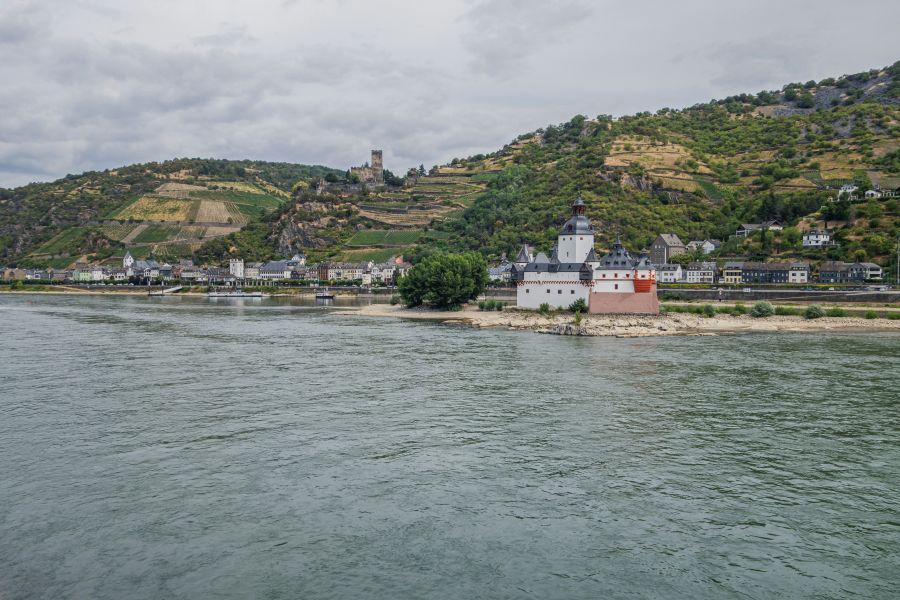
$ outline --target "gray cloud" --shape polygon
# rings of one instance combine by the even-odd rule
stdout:
[[[900,5],[861,1],[849,12],[835,0],[806,5],[763,0],[755,3],[580,1],[447,0],[442,3],[295,0],[241,0],[225,3],[187,3],[174,0],[140,1],[84,0],[80,2],[7,0],[0,9],[0,186],[57,178],[67,173],[180,156],[206,156],[318,163],[343,168],[366,160],[369,148],[384,148],[387,167],[400,173],[411,165],[443,163],[453,157],[493,150],[524,132],[580,114],[624,114],[667,106],[684,106],[716,97],[890,64],[898,58],[898,43],[890,28],[900,15]],[[866,36],[847,36],[847,31],[864,31]]]

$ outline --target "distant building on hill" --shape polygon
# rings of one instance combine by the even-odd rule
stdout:
[[[804,233],[802,237],[802,245],[805,247],[810,247],[831,246],[838,245],[833,241],[831,231],[813,229]]]
[[[667,264],[671,258],[687,251],[686,247],[676,234],[672,233],[661,233],[653,243],[650,250],[650,259],[653,264],[658,265]]]
[[[721,246],[721,241],[712,239],[705,240],[692,240],[685,246],[689,250],[701,249],[704,254],[709,254],[717,249]]]
[[[367,164],[359,167],[351,167],[350,172],[357,175],[361,183],[374,184],[384,184],[384,179],[383,156],[382,150],[371,150],[371,165]]]
[[[746,237],[757,231],[764,230],[780,231],[783,230],[783,226],[778,221],[773,220],[769,221],[765,221],[761,223],[743,223],[736,231],[736,235],[742,237]]]

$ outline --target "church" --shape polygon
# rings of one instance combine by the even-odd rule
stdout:
[[[567,308],[578,299],[584,300],[589,313],[604,314],[659,314],[659,305],[656,292],[656,272],[645,251],[638,257],[633,256],[617,240],[608,254],[599,259],[594,248],[594,227],[586,216],[584,202],[579,198],[572,204],[572,216],[563,226],[558,236],[558,240],[549,257],[542,252],[534,256],[526,245],[517,255],[511,274],[517,288],[517,307],[535,309],[546,303],[552,308]]]

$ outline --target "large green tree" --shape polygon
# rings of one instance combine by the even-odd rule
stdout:
[[[426,257],[413,267],[406,276],[399,280],[399,290],[404,303],[409,307],[428,305],[438,309],[449,309],[456,308],[481,294],[488,282],[487,264],[481,254],[472,251],[460,254],[438,254]]]

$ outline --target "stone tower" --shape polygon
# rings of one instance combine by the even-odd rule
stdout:
[[[382,150],[371,150],[371,163],[372,173],[376,183],[384,183],[384,178],[383,161]]]

